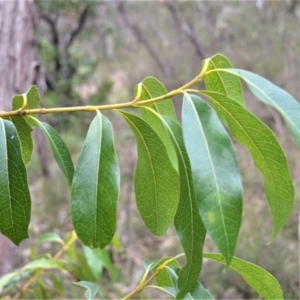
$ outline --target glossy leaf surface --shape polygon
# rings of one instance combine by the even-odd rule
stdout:
[[[230,130],[235,138],[241,143],[247,147],[251,154],[256,166],[262,173],[264,177],[264,183],[266,195],[271,209],[273,220],[273,237],[275,237],[287,220],[292,210],[294,202],[294,188],[292,179],[287,165],[287,161],[283,151],[272,131],[264,124],[247,110],[231,99],[218,93],[210,92],[202,92],[223,111],[227,121]]]
[[[235,249],[242,217],[242,195],[243,189],[235,151],[228,135],[213,109],[205,102],[200,98],[194,95],[185,94],[183,103],[182,114],[183,133],[185,144],[191,163],[194,183],[200,214],[207,230],[218,247],[220,251],[226,258],[227,263],[229,263]]]
[[[184,144],[181,127],[176,123],[170,119],[166,119],[166,127],[167,127],[172,141],[177,154],[180,184],[180,198],[177,212],[174,222],[177,234],[182,245],[186,256],[186,264],[181,270],[179,274],[178,284],[179,290],[177,297],[179,299],[183,298],[189,291],[193,287],[199,276],[202,264],[202,250],[206,233],[206,231],[198,211],[196,195],[193,182],[191,164]]]
[[[179,199],[179,189],[178,174],[171,163],[165,147],[155,130],[150,127],[145,121],[135,115],[125,112],[121,112],[135,135],[137,143],[138,153],[138,159],[134,177],[136,201],[139,211],[146,226],[154,235],[163,235],[174,221]]]
[[[70,187],[72,182],[74,172],[74,168],[70,153],[67,147],[62,139],[55,129],[47,123],[41,122],[37,119],[33,117],[29,116],[27,118],[33,126],[35,126],[41,129],[49,143],[54,157],[58,165],[65,176],[67,180]]]
[[[246,282],[260,295],[266,299],[284,299],[281,288],[278,282],[275,277],[265,270],[256,265],[241,259],[233,257],[230,263],[229,268],[233,270],[243,277]],[[225,258],[221,254],[213,253],[203,253],[203,257],[225,264]]]
[[[16,128],[12,122],[0,118],[0,231],[10,239],[17,245],[23,240],[28,237],[28,228],[30,220],[31,206],[31,202],[28,185],[26,171],[22,156],[20,144]]]
[[[250,89],[257,98],[263,102],[273,107],[282,115],[286,122],[296,142],[298,148],[300,151],[300,105],[298,101],[290,94],[284,90],[275,85],[268,80],[256,74],[243,70],[234,69],[226,71],[227,74],[235,74],[241,77],[248,85]]]
[[[112,127],[108,119],[102,115],[98,110],[97,114],[90,126],[80,155],[78,161],[72,184],[71,195],[71,214],[74,227],[78,236],[84,244],[92,248],[102,248],[110,243],[114,235],[116,228],[116,215],[117,203],[120,186],[120,173],[118,161],[115,153]]]

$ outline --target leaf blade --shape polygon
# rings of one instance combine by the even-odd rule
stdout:
[[[116,212],[120,186],[120,172],[117,157],[115,153],[113,137],[113,132],[111,122],[98,111],[90,126],[80,155],[78,161],[73,180],[71,190],[71,214],[75,230],[78,236],[85,245],[94,248],[103,248],[111,242],[115,233],[116,227]]]
[[[288,168],[286,157],[275,136],[271,130],[251,113],[236,102],[222,94],[206,91],[202,92],[223,111],[230,129],[233,135],[237,140],[248,148],[252,156],[256,166],[262,173],[264,177],[264,184],[266,194],[273,218],[273,237],[275,237],[287,220],[292,210],[294,203],[294,188],[292,178]]]
[[[21,241],[28,237],[28,229],[30,220],[31,206],[31,202],[27,179],[27,175],[24,163],[22,157],[21,149],[16,128],[12,122],[0,118],[0,201],[0,231],[10,239],[17,245],[19,245]]]
[[[257,292],[266,299],[284,299],[281,288],[278,282],[275,277],[265,270],[256,265],[238,258],[234,257],[230,263],[229,268],[233,270],[243,277],[246,282]],[[215,253],[203,253],[203,257],[225,264],[224,258],[221,254]]]
[[[199,97],[186,94],[184,98],[182,113],[183,133],[185,144],[191,163],[194,184],[196,192],[200,214],[207,230],[218,247],[220,251],[226,258],[227,263],[229,263],[235,249],[241,223],[242,211],[242,194],[243,190],[235,151],[228,135],[213,109]]]
[[[50,146],[54,157],[63,174],[64,174],[68,182],[69,186],[71,186],[72,181],[74,173],[74,168],[70,153],[67,147],[62,139],[55,129],[47,123],[41,122],[37,119],[31,116],[25,118],[29,120],[32,125],[37,127],[42,130]]]
[[[142,119],[132,114],[126,112],[120,111],[123,116],[134,133],[137,141],[138,151],[138,159],[135,174],[135,188],[136,200],[139,211],[146,226],[153,234],[161,236],[167,231],[174,219],[178,205],[179,191],[178,174],[173,167],[163,143],[157,133]]]

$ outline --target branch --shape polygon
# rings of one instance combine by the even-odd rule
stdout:
[[[126,26],[131,30],[138,41],[139,42],[144,45],[147,50],[155,62],[156,64],[163,73],[168,74],[169,72],[166,68],[164,64],[159,57],[152,46],[144,36],[141,30],[137,25],[130,22],[124,8],[124,2],[120,2],[118,6],[118,10],[122,17],[125,25]]]
[[[72,30],[67,38],[66,47],[66,49],[70,47],[74,40],[83,28],[86,22],[88,15],[90,11],[90,4],[87,4],[80,15],[78,21],[77,26]]]
[[[165,1],[164,3],[171,13],[175,23],[176,23],[177,27],[183,31],[187,36],[190,40],[193,45],[194,45],[196,52],[203,61],[206,57],[206,56],[202,47],[194,31],[185,23],[179,18],[178,12],[176,7],[173,3],[172,1]]]
[[[51,39],[53,47],[55,48],[55,72],[58,73],[61,69],[61,65],[59,51],[59,36],[58,31],[56,25],[56,21],[55,21],[47,15],[45,14],[40,15],[41,19],[45,21],[50,27],[52,39]]]

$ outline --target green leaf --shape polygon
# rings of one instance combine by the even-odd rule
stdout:
[[[199,214],[196,196],[193,181],[190,161],[184,144],[181,127],[177,123],[166,117],[166,127],[168,130],[176,151],[179,168],[180,192],[180,197],[178,209],[175,218],[175,226],[177,234],[185,252],[186,258],[186,263],[179,273],[179,280],[178,284],[179,290],[177,297],[178,299],[183,298],[189,290],[193,287],[199,276],[202,264],[202,252],[206,231]]]
[[[248,85],[250,89],[257,98],[263,102],[273,107],[282,115],[286,122],[296,142],[298,148],[300,151],[300,105],[298,101],[291,95],[287,92],[272,83],[266,79],[256,74],[244,70],[232,69],[225,72],[231,74],[235,74],[241,77]]]
[[[22,268],[23,272],[25,270],[48,269],[54,269],[65,270],[64,264],[58,261],[51,259],[43,258],[42,258],[35,260],[28,263]]]
[[[85,297],[87,300],[91,300],[94,299],[97,293],[99,288],[98,287],[95,283],[90,282],[86,281],[82,281],[78,282],[73,282],[73,284],[77,285],[86,289],[85,293]]]
[[[74,227],[78,236],[85,245],[92,248],[103,248],[110,243],[113,238],[116,228],[116,212],[120,186],[120,172],[117,157],[115,153],[113,137],[113,132],[111,122],[98,111],[90,126],[80,155],[78,161],[73,180],[71,191],[71,214]]]
[[[225,95],[234,100],[243,106],[245,106],[245,101],[243,95],[243,91],[239,76],[233,74],[228,72],[219,71],[218,69],[232,69],[232,65],[228,58],[221,54],[217,54],[212,57],[208,59],[208,65],[207,72],[209,72],[205,77],[204,80],[207,91],[208,90],[220,93]],[[210,72],[208,71],[217,70],[214,72]],[[202,64],[205,65],[205,59]]]
[[[281,288],[278,282],[275,277],[265,270],[260,267],[256,265],[238,258],[233,257],[230,263],[229,268],[233,270],[243,277],[244,280],[260,295],[266,299],[284,299]],[[221,254],[213,253],[203,253],[203,257],[225,264],[225,258]]]
[[[29,120],[32,125],[37,127],[41,129],[49,143],[54,157],[58,165],[65,176],[67,180],[70,187],[72,182],[74,172],[74,168],[70,153],[67,147],[62,139],[55,129],[48,124],[43,122],[41,122],[37,119],[31,116],[25,118]]]
[[[60,237],[58,234],[52,232],[48,232],[41,235],[37,243],[37,246],[47,242],[56,242],[62,245],[64,244],[64,242]]]
[[[145,224],[152,233],[160,236],[164,234],[170,226],[174,219],[178,205],[179,191],[178,174],[173,167],[163,143],[157,133],[142,119],[130,113],[121,112],[134,133],[137,141],[138,153],[138,159],[135,174],[135,191],[137,206]]]
[[[167,90],[164,86],[159,80],[153,77],[147,77],[143,80],[142,85],[142,93],[140,99],[141,100],[145,100],[165,95],[169,92]],[[158,101],[152,104],[148,104],[148,105],[162,115],[166,116],[170,118],[176,122],[178,122],[175,110],[172,102],[170,98],[160,101]]]
[[[230,129],[233,135],[237,140],[248,148],[257,167],[262,173],[264,177],[264,183],[266,195],[271,209],[273,220],[273,237],[275,237],[287,220],[292,210],[294,202],[294,188],[292,178],[288,168],[286,157],[275,136],[270,129],[241,105],[224,95],[217,93],[206,91],[202,93],[207,96],[217,106],[223,111]]]
[[[15,126],[20,140],[22,156],[25,165],[26,164],[31,160],[31,157],[33,149],[33,144],[31,135],[32,129],[27,123],[23,117],[19,116],[14,116],[10,117],[11,120]]]
[[[30,220],[31,202],[27,179],[27,175],[22,156],[20,144],[16,128],[12,122],[0,118],[0,231],[10,239],[17,245],[19,245],[21,241],[28,237],[28,228]]]
[[[26,109],[33,109],[40,108],[40,104],[39,106],[40,101],[40,97],[39,92],[37,86],[31,86],[27,93],[26,92],[27,101],[27,105],[23,108]],[[23,107],[24,101],[23,95],[16,95],[13,99],[13,110],[17,110]]]
[[[166,268],[164,268],[157,274],[155,278],[157,282],[158,286],[163,287],[172,287],[174,286],[173,281],[168,272]],[[166,262],[172,258],[173,257],[165,257],[167,258],[163,258],[156,263],[152,268],[154,272],[156,271],[158,267],[159,267]],[[168,262],[166,266],[179,268],[180,266],[177,260],[175,259],[174,259],[169,262]]]
[[[185,144],[191,163],[194,184],[196,192],[199,208],[199,212],[207,230],[218,247],[220,251],[226,258],[227,263],[229,263],[235,249],[241,223],[242,211],[242,196],[243,190],[235,150],[227,133],[213,109],[199,97],[193,95],[185,94],[183,103],[182,114],[183,132]]]

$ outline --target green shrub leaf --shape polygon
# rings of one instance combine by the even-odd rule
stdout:
[[[242,194],[243,190],[235,152],[234,148],[228,135],[213,109],[199,97],[193,95],[185,94],[184,99],[182,113],[183,132],[185,144],[191,163],[193,177],[199,208],[199,212],[207,230],[218,247],[221,253],[225,256],[227,263],[229,263],[235,249],[242,217]]]
[[[32,270],[43,269],[54,269],[65,270],[65,268],[64,264],[56,260],[44,258],[42,258],[35,260],[31,261],[25,265],[22,269],[23,270],[29,270],[34,269]]]
[[[147,77],[143,80],[142,85],[142,93],[140,99],[141,100],[146,100],[152,98],[158,97],[164,95],[168,93],[167,89],[164,86],[159,80],[153,77]],[[154,109],[159,113],[170,118],[176,122],[178,122],[174,107],[172,102],[171,99],[166,99],[164,100],[155,102],[154,104],[150,104],[149,106]]]
[[[33,144],[31,135],[32,129],[27,123],[23,117],[19,116],[12,116],[10,118],[13,123],[14,124],[18,134],[20,141],[22,156],[25,165],[26,164],[31,160],[31,157],[33,149]]]
[[[229,268],[233,270],[243,277],[243,278],[258,294],[266,299],[271,299],[269,300],[278,299],[284,299],[281,288],[278,282],[275,277],[273,277],[270,273],[256,265],[241,259],[233,257],[230,263]],[[203,257],[225,264],[225,258],[221,254],[215,253],[203,253]]]
[[[226,118],[229,127],[233,135],[237,140],[248,148],[257,167],[262,173],[264,177],[264,183],[266,195],[271,209],[273,220],[273,237],[275,237],[287,220],[292,210],[294,202],[294,188],[292,178],[289,171],[285,155],[276,138],[272,131],[264,124],[241,105],[224,95],[217,93],[207,91],[203,93],[221,109],[222,109]]]
[[[207,72],[212,70],[216,70],[215,72],[211,72],[206,75],[204,79],[205,85],[207,90],[209,90],[223,94],[234,100],[243,106],[245,106],[245,101],[243,95],[242,85],[238,76],[230,72],[219,71],[218,69],[231,69],[232,65],[228,58],[221,54],[217,54],[212,57],[208,59],[208,65]],[[203,65],[206,63],[203,61]]]
[[[171,163],[165,147],[155,130],[150,127],[144,120],[130,113],[121,112],[134,133],[136,138],[138,150],[138,159],[135,174],[135,191],[137,206],[145,224],[152,233],[159,236],[163,235],[174,221],[179,199],[179,191],[178,174]]]
[[[120,173],[118,161],[115,153],[113,137],[113,132],[111,122],[98,111],[90,126],[80,155],[78,161],[72,184],[71,195],[71,214],[74,227],[78,236],[84,244],[92,248],[102,248],[110,243],[114,235],[116,228],[116,215],[117,203],[120,186]]]
[[[91,282],[85,281],[81,281],[79,282],[73,282],[73,284],[77,285],[86,289],[85,294],[85,298],[86,300],[90,300],[94,299],[99,289],[97,285],[97,284]]]
[[[282,115],[286,122],[296,142],[298,148],[300,151],[300,105],[298,101],[294,99],[292,95],[275,85],[271,82],[264,78],[256,74],[243,70],[234,69],[226,71],[227,74],[235,74],[241,77],[248,85],[250,89],[257,98],[263,102],[273,107]]]
[[[41,122],[37,119],[31,116],[25,118],[29,120],[32,125],[37,127],[41,129],[49,143],[54,157],[58,165],[65,176],[67,180],[70,187],[72,182],[74,172],[74,168],[70,153],[67,147],[62,139],[55,129],[47,123]]]
[[[30,220],[31,202],[29,191],[25,166],[22,157],[21,148],[16,128],[12,122],[0,118],[0,231],[10,239],[17,245],[23,240],[28,237],[28,228]]]
[[[177,295],[178,300],[184,297],[194,285],[198,278],[202,264],[202,252],[206,231],[199,214],[196,196],[193,181],[190,161],[184,144],[181,127],[175,122],[168,118],[166,118],[166,126],[170,134],[171,139],[174,145],[177,155],[179,173],[180,187],[180,197],[178,209],[175,218],[175,227],[180,241],[183,247],[186,257],[186,265],[180,270],[178,285],[179,291]]]

